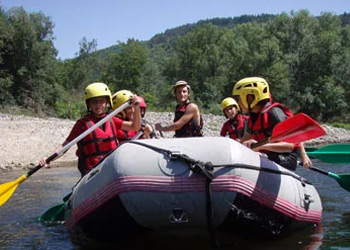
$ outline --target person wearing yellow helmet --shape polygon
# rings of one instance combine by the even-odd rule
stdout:
[[[129,101],[133,94],[131,91],[127,90],[121,90],[112,95],[112,110],[114,110],[118,108],[126,102]],[[119,129],[115,132],[117,132],[117,137],[120,144],[125,143],[123,142],[130,141],[137,133],[137,131],[129,130],[125,130]],[[131,105],[122,111],[117,114],[117,118],[118,117],[124,121],[132,121],[133,119],[134,113],[134,109]]]
[[[266,80],[260,77],[249,77],[240,80],[234,86],[232,95],[238,102],[244,113],[249,115],[247,133],[241,140],[244,145],[251,147],[252,144],[271,136],[273,128],[278,123],[294,115],[292,113],[288,108],[277,102],[272,102],[272,97],[269,89],[269,85]],[[257,151],[265,153],[269,159],[290,170],[295,170],[297,166],[297,148],[303,148],[303,144],[297,144],[282,142],[276,142],[274,143],[268,143],[253,149]],[[306,167],[310,166],[311,162],[307,155],[302,155],[303,164]]]
[[[142,117],[142,109],[144,108],[145,104],[144,100],[142,97],[138,96],[140,103],[141,126],[140,130],[138,131],[134,131],[118,130],[117,133],[117,137],[120,143],[123,143],[130,140],[136,136],[140,131],[143,135],[138,138],[150,138],[150,134],[152,130],[152,128],[147,124],[146,126],[145,122]],[[133,96],[132,92],[128,90],[121,90],[117,92],[112,96],[112,109],[114,110],[118,108],[127,101]],[[134,115],[135,109],[131,106],[127,107],[125,110],[117,114],[117,116],[121,119],[125,121],[133,121],[134,119]]]
[[[241,114],[240,112],[240,108],[236,101],[231,97],[226,97],[228,98],[223,99],[221,103],[221,109],[225,116],[228,120],[224,122],[219,135],[224,137],[228,135],[231,139],[240,140],[240,138],[244,135],[246,128],[246,124],[249,117]]]
[[[155,128],[161,132],[175,131],[174,137],[190,137],[203,136],[202,134],[203,120],[200,114],[199,109],[197,105],[189,101],[190,94],[191,90],[190,85],[185,81],[181,80],[176,82],[173,86],[173,91],[175,96],[178,103],[175,109],[175,115],[173,123],[167,126],[163,126],[159,123],[155,123]]]
[[[124,121],[119,118],[114,117],[90,133],[77,143],[78,148],[76,152],[78,159],[78,168],[83,176],[88,172],[106,156],[111,151],[117,148],[119,144],[116,132],[121,129],[126,130],[138,130],[141,126],[141,120],[139,104],[139,99],[134,94],[129,98],[132,99],[132,107],[135,109],[133,121]],[[66,140],[54,152],[58,151],[81,134],[106,116],[109,108],[110,108],[112,103],[111,98],[111,93],[107,85],[103,83],[97,82],[88,85],[85,90],[85,96],[84,98],[88,113],[76,122]],[[39,162],[42,166],[46,165],[45,159]]]

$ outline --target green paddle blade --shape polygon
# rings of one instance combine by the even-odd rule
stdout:
[[[39,217],[39,221],[45,223],[59,222],[63,222],[65,218],[65,210],[66,204],[64,201],[63,203],[57,204],[48,209],[44,214]]]
[[[340,174],[340,175],[330,172],[311,166],[309,169],[314,171],[332,178],[336,180],[341,187],[348,191],[350,191],[350,174]]]
[[[312,158],[316,158],[322,161],[327,163],[344,164],[349,164],[350,162],[350,144],[331,144],[333,145],[328,145],[311,152],[307,152],[308,156]]]
[[[48,209],[45,213],[38,218],[39,221],[45,223],[50,223],[48,224],[55,223],[63,223],[65,219],[65,208],[72,193],[70,193],[64,197],[63,200],[64,202],[57,204]]]
[[[305,150],[307,153],[312,152],[317,150],[317,148],[313,147],[305,147]]]
[[[339,175],[329,172],[328,175],[333,178],[336,179],[340,186],[346,190],[350,192],[350,174],[339,174]]]

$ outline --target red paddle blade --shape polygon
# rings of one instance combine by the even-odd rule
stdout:
[[[277,124],[274,128],[270,140],[271,142],[282,141],[292,143],[298,143],[302,142],[322,136],[326,134],[326,131],[315,121],[307,115],[303,113],[300,113],[284,121]]]

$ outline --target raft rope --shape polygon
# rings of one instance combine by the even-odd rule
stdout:
[[[270,173],[290,176],[301,182],[302,185],[305,186],[305,184],[312,184],[308,180],[290,171],[286,171],[268,168],[243,164],[239,163],[240,164],[234,164],[214,165],[210,162],[204,162],[198,161],[189,157],[188,155],[180,153],[177,151],[173,151],[146,144],[142,143],[138,141],[131,141],[128,143],[133,143],[153,150],[168,155],[171,160],[183,160],[190,163],[190,170],[196,173],[201,173],[211,180],[215,177],[213,172],[214,168],[224,167],[239,168],[248,169],[267,172]]]
[[[215,250],[220,248],[217,240],[215,234],[215,230],[213,224],[213,219],[212,196],[211,188],[210,184],[214,177],[213,169],[214,171],[213,165],[209,162],[203,162],[195,160],[184,154],[160,148],[150,145],[142,143],[135,141],[128,142],[131,143],[146,147],[153,150],[158,152],[163,153],[169,156],[171,161],[174,160],[182,160],[188,163],[189,167],[192,172],[204,175],[206,178],[206,187],[205,185],[206,193],[206,211],[208,230],[210,238],[211,249]]]
[[[188,163],[189,167],[192,172],[204,175],[206,178],[206,210],[208,230],[210,237],[211,249],[220,249],[219,244],[217,240],[216,241],[215,231],[213,223],[212,194],[210,186],[211,182],[215,176],[213,172],[214,168],[223,167],[239,168],[248,169],[267,172],[275,174],[283,175],[287,175],[292,177],[300,181],[303,186],[305,186],[305,183],[309,183],[306,179],[299,176],[291,172],[273,169],[247,165],[243,164],[232,164],[218,165],[214,165],[210,162],[204,162],[193,159],[188,156],[177,151],[173,151],[161,148],[136,141],[130,141],[127,143],[132,143],[148,148],[157,152],[165,154],[169,156],[170,160],[182,160]]]

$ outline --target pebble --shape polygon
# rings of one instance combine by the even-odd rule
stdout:
[[[31,168],[37,164],[40,159],[49,157],[53,152],[65,139],[68,135],[75,122],[75,121],[66,119],[50,118],[45,119],[20,115],[13,115],[0,113],[0,170]],[[306,146],[320,147],[327,144],[342,143],[350,143],[350,130],[332,127],[327,125],[323,125],[327,133],[325,136],[307,142]],[[203,114],[204,123],[203,136],[219,136],[222,124],[225,120],[225,116],[219,116],[208,114]],[[145,118],[150,124],[154,124],[160,122],[165,125],[173,123],[173,113],[169,112],[147,112]],[[75,154],[76,146],[74,145],[67,153],[55,162],[65,162],[78,160]],[[165,138],[172,138],[174,134],[173,132],[162,133]]]

